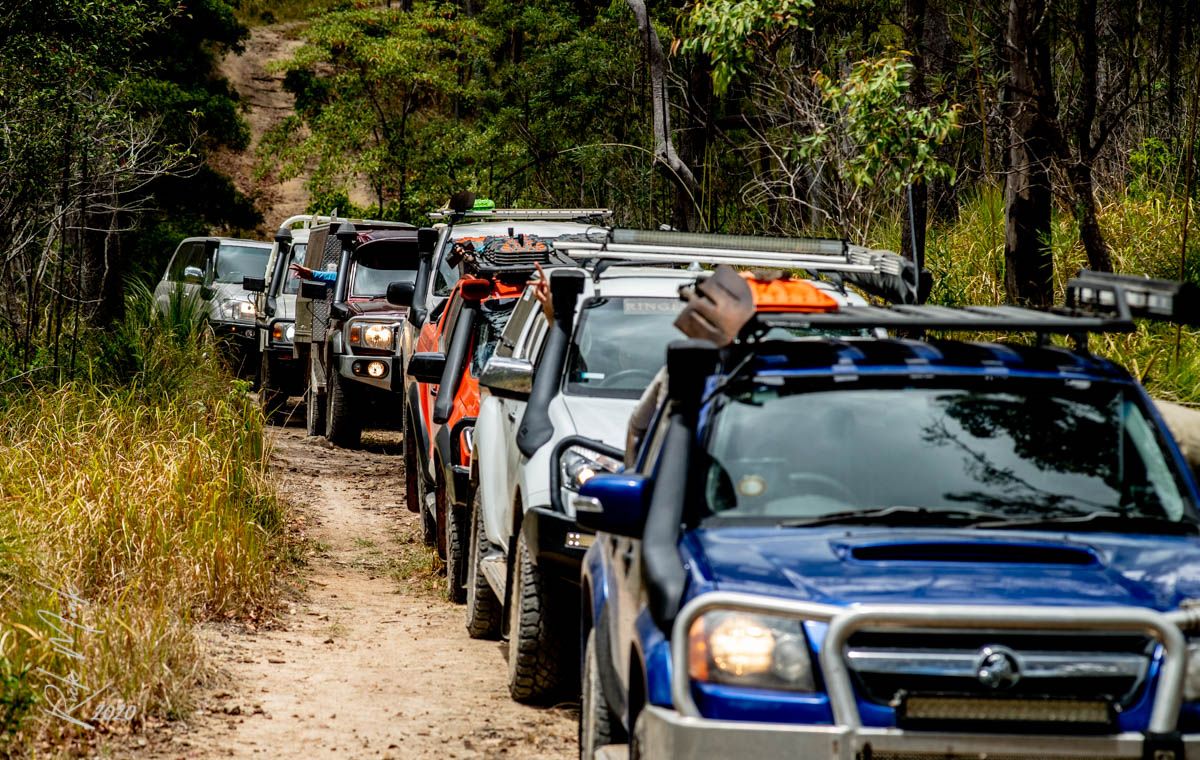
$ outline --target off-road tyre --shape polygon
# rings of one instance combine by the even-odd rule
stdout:
[[[610,709],[604,696],[599,671],[599,662],[596,641],[596,632],[594,627],[588,634],[586,641],[581,682],[581,704],[578,728],[578,742],[581,760],[592,760],[597,750],[604,746],[625,742],[624,732],[619,719]]]
[[[466,598],[465,578],[466,554],[469,543],[469,536],[468,532],[469,518],[466,507],[461,507],[446,500],[445,527],[444,535],[447,597],[452,603],[463,604]],[[444,498],[445,490],[444,485],[439,484]]]
[[[405,484],[405,503],[408,510],[415,513],[420,513],[422,507],[419,494],[419,486],[420,468],[418,460],[417,443],[413,425],[409,419],[404,426],[404,452]]]
[[[645,719],[643,714],[644,709],[639,711],[632,730],[629,745],[629,760],[646,760],[645,743]]]
[[[483,520],[481,498],[477,487],[472,494],[472,504],[469,511],[470,537],[469,552],[466,565],[466,628],[470,637],[476,639],[495,639],[499,637],[503,616],[503,610],[500,601],[481,570],[481,564],[486,554],[488,541]]]
[[[274,362],[269,352],[261,352],[259,383],[259,394],[260,404],[265,418],[271,420],[279,416],[283,409],[287,398],[283,390],[276,386]]]
[[[437,529],[436,518],[432,515],[428,509],[421,509],[422,529],[422,535],[425,545],[431,547],[436,547],[437,543]]]
[[[336,446],[349,449],[358,449],[361,445],[362,421],[355,387],[351,387],[351,382],[339,373],[332,372],[327,382],[326,437]]]
[[[562,684],[562,639],[552,605],[548,603],[548,590],[526,542],[525,535],[520,533],[513,559],[514,563],[509,591],[510,599],[508,634],[509,641],[508,668],[510,694],[514,700],[524,703],[536,703],[556,694]]]
[[[324,395],[317,392],[310,383],[304,394],[306,414],[306,430],[308,436],[320,436],[325,434],[325,412]]]

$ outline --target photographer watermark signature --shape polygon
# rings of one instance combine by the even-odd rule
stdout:
[[[82,680],[78,669],[86,660],[79,650],[78,637],[85,634],[103,634],[103,630],[91,627],[81,622],[88,603],[72,590],[57,589],[38,583],[41,587],[58,595],[63,604],[63,614],[43,609],[37,611],[38,618],[54,632],[49,641],[54,651],[76,665],[65,676],[40,668],[35,671],[51,680],[43,688],[41,709],[48,714],[90,731],[98,723],[108,721],[130,721],[137,715],[137,706],[120,700],[97,700],[108,690],[109,684],[94,690]]]

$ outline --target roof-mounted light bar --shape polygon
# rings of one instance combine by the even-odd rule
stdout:
[[[1066,290],[1066,308],[1079,312],[1083,311],[1106,314],[1126,313],[1133,318],[1143,318],[1192,326],[1200,325],[1200,288],[1191,283],[1088,271],[1084,270],[1068,282]]]
[[[774,327],[828,330],[859,330],[866,329],[983,332],[1032,332],[1042,334],[1079,335],[1090,333],[1125,333],[1134,330],[1134,323],[1126,316],[1095,316],[1048,312],[1013,306],[982,306],[952,307],[921,305],[896,305],[891,307],[849,306],[834,312],[802,313],[759,313],[748,327],[750,334]]]
[[[613,212],[609,209],[601,208],[543,209],[506,209],[474,210],[458,212],[448,208],[430,212],[429,217],[434,220],[458,221],[479,221],[483,220],[504,221],[570,221],[582,219],[593,220],[606,220],[611,218]]]

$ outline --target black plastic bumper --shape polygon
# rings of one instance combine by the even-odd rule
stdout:
[[[594,533],[578,526],[574,519],[546,507],[536,507],[527,511],[523,519],[522,528],[527,544],[534,552],[534,559],[543,577],[566,582],[574,586],[579,586],[581,565],[588,546],[593,539]]]

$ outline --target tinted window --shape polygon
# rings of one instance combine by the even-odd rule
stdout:
[[[1084,516],[1097,511],[1180,520],[1184,515],[1186,489],[1136,395],[1119,385],[999,379],[976,385],[941,387],[886,387],[800,391],[800,381],[751,388],[730,395],[720,404],[706,435],[707,460],[700,484],[710,511],[730,516],[760,515],[807,519],[840,512],[906,506],[938,511],[974,510],[1016,519]]]
[[[224,244],[219,247],[216,260],[215,282],[224,283],[241,283],[244,276],[262,276],[266,268],[266,262],[270,251],[269,248]]]
[[[478,377],[489,359],[495,352],[504,329],[512,315],[518,299],[504,299],[502,300],[490,300],[482,302],[479,316],[475,321],[474,351],[471,359],[470,372],[473,377]]]
[[[686,337],[675,328],[673,322],[685,304],[677,298],[630,298],[594,298],[584,303],[567,365],[566,392],[575,394],[627,398],[638,398],[665,362],[666,346],[672,341]]]

